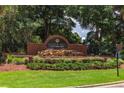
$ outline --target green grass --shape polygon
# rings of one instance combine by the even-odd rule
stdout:
[[[92,70],[76,71],[24,71],[8,72],[0,72],[0,87],[6,87],[17,88],[15,87],[22,88],[31,88],[38,87],[36,88],[47,87],[62,87],[75,86],[84,85],[93,84],[109,82],[115,81],[124,80],[124,69],[122,70],[121,68],[120,73],[120,77],[117,77],[116,74],[116,69],[113,69],[109,70]]]

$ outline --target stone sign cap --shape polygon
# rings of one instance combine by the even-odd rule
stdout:
[[[65,38],[61,36],[57,35],[52,35],[54,36],[49,36],[45,42],[46,43],[44,43],[47,48],[54,49],[60,49],[67,48],[69,44],[68,40]]]

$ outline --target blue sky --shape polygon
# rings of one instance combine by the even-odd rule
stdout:
[[[77,21],[73,19],[73,20],[76,24],[76,27],[72,29],[74,30],[71,31],[76,32],[77,32],[82,39],[82,40],[86,38],[87,34],[89,31],[88,29],[82,29],[79,23],[78,21],[77,23]]]

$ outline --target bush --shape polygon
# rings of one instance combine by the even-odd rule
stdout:
[[[34,60],[31,62],[27,63],[27,67],[30,69],[35,70],[41,70],[39,69],[44,70],[81,70],[96,69],[106,69],[115,68],[116,66],[116,64],[115,59],[109,59],[105,62],[101,61],[89,60],[77,60],[61,59],[44,59],[46,60],[40,59],[42,60]],[[119,65],[123,63],[124,63],[123,60],[120,60],[119,63]]]
[[[108,59],[106,63],[104,64],[104,68],[107,68],[105,67],[110,68],[115,68],[117,64],[116,61],[118,59],[114,58],[111,58],[113,59]],[[119,65],[123,64],[124,62],[124,60],[120,59],[119,60]]]
[[[121,58],[124,59],[124,50],[121,50],[120,53]]]
[[[1,52],[0,55],[0,64],[1,64],[5,62],[5,58],[2,54]]]
[[[22,57],[17,57],[13,55],[9,55],[11,54],[7,55],[7,57],[6,61],[9,63],[21,64],[25,64],[26,60],[26,58]]]

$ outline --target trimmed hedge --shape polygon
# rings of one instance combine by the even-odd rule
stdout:
[[[43,60],[45,59],[41,59],[39,60],[34,60],[31,62],[27,63],[27,67],[30,69],[35,70],[81,70],[96,69],[108,69],[115,68],[116,66],[116,64],[115,59],[110,59],[105,62],[101,61],[87,60],[75,60],[59,59],[52,59],[54,60],[47,59]],[[121,59],[119,62],[119,65],[123,63],[124,63]]]
[[[6,58],[7,63],[20,64],[25,64],[26,63],[26,59],[27,61],[28,59],[24,57],[17,57],[13,55],[9,55],[11,54],[7,55],[7,60]]]

